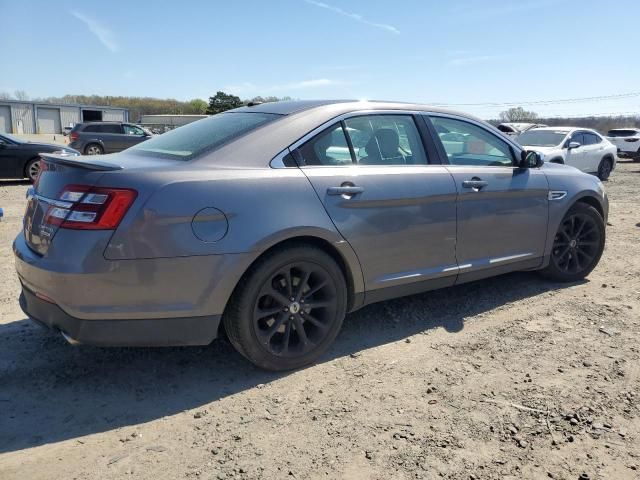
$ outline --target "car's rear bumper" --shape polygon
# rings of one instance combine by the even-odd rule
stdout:
[[[84,320],[73,317],[64,312],[59,306],[39,298],[24,286],[20,299],[20,305],[22,309],[31,319],[36,321],[40,324],[63,333],[66,339],[70,342],[100,346],[173,346],[206,345],[216,338],[221,317],[220,315],[200,317],[124,320]]]
[[[75,231],[60,230],[44,256],[39,255],[29,248],[22,233],[17,236],[13,246],[17,274],[23,287],[22,308],[28,316],[48,326],[59,330],[78,342],[98,345],[127,346],[201,345],[210,343],[217,335],[218,327],[227,302],[241,276],[253,259],[251,254],[210,255],[183,257],[122,260],[113,261],[104,258],[102,254],[112,232],[105,231],[85,232],[80,236]]]

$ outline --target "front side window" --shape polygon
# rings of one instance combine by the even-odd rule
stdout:
[[[344,123],[352,145],[357,163],[361,165],[424,165],[428,163],[419,133],[412,116],[408,115],[368,115],[345,119]]]
[[[144,131],[140,128],[136,126],[130,125],[123,125],[124,129],[124,133],[128,135],[140,136],[144,136]]]
[[[583,133],[581,132],[575,132],[571,137],[570,142],[576,142],[580,144],[581,146],[585,144],[585,141],[583,137]]]
[[[514,156],[511,147],[505,142],[484,128],[462,120],[433,116],[431,120],[448,158],[449,164],[454,165],[493,166],[514,166]]]

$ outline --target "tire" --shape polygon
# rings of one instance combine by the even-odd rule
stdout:
[[[549,264],[541,273],[553,280],[563,282],[573,282],[581,280],[588,276],[598,264],[605,246],[605,226],[604,221],[599,212],[593,207],[585,203],[579,202],[571,207],[563,219],[555,236]]]
[[[99,144],[95,143],[91,143],[86,146],[84,150],[85,155],[100,155],[104,154],[104,150],[102,146]]]
[[[33,183],[35,181],[40,170],[39,162],[41,161],[40,157],[37,157],[30,160],[27,163],[25,167],[25,177],[29,179]]]
[[[598,168],[597,174],[598,178],[602,181],[606,181],[608,180],[612,170],[613,164],[612,160],[608,157],[604,157],[601,161]]]
[[[223,323],[230,341],[237,351],[258,367],[268,370],[279,371],[295,369],[312,363],[332,344],[342,326],[347,308],[347,288],[343,272],[330,255],[316,247],[298,244],[270,252],[258,260],[243,277],[236,288],[223,315]]]

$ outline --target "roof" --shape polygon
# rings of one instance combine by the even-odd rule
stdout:
[[[458,111],[430,105],[415,103],[371,100],[297,100],[293,101],[268,102],[252,106],[246,106],[231,110],[231,112],[258,112],[284,115],[288,115],[314,109],[336,107],[341,110],[345,111],[350,111],[374,109],[378,110],[382,109],[395,110],[413,110],[446,113],[460,115],[470,118],[479,119],[471,115]]]

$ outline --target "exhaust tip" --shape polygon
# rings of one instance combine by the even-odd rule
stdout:
[[[63,331],[60,331],[62,337],[71,345],[80,345],[81,343],[73,338]]]

